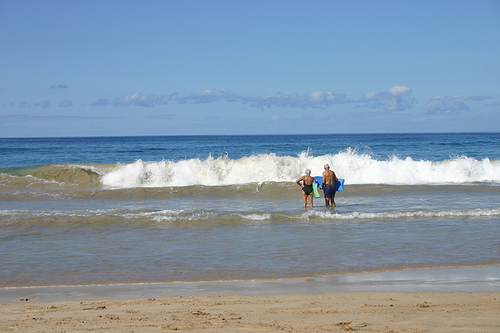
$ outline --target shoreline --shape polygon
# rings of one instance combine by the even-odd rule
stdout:
[[[114,299],[132,299],[158,297],[195,296],[222,294],[237,294],[250,296],[265,295],[294,294],[334,293],[343,292],[500,292],[500,266],[481,266],[473,267],[430,268],[390,271],[332,276],[263,280],[204,281],[200,282],[142,283],[99,285],[36,286],[24,287],[6,287],[0,289],[0,303],[12,303],[18,300],[33,300],[45,302],[65,300],[91,299],[95,298]]]

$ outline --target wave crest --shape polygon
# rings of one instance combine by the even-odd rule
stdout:
[[[302,175],[305,169],[311,169],[313,175],[321,175],[327,162],[339,177],[346,179],[346,184],[426,185],[431,184],[458,184],[480,182],[500,182],[500,161],[486,158],[482,160],[466,157],[459,157],[438,162],[422,160],[416,161],[409,157],[405,159],[394,157],[384,161],[378,160],[367,154],[360,154],[350,149],[341,153],[318,156],[312,156],[306,151],[296,157],[271,154],[262,154],[234,159],[225,157],[201,159],[190,159],[176,162],[172,161],[146,162],[139,160],[133,163],[117,165],[115,169],[103,176],[101,181],[104,186],[123,188],[137,187],[192,186],[192,185],[219,186],[269,182],[293,182]]]
[[[140,160],[130,163],[106,164],[58,164],[27,168],[3,169],[0,179],[0,186],[7,188],[18,188],[35,182],[25,177],[33,177],[44,181],[34,187],[52,186],[56,183],[64,186],[71,185],[86,188],[94,187],[121,188],[207,186],[243,185],[255,183],[259,184],[273,182],[293,182],[302,175],[305,169],[311,169],[313,175],[322,175],[324,164],[328,163],[338,176],[345,179],[347,185],[369,185],[373,184],[396,185],[463,184],[480,182],[485,183],[500,183],[500,160],[491,160],[487,158],[480,160],[464,156],[436,162],[424,160],[414,160],[409,157],[403,159],[394,156],[386,160],[378,160],[366,153],[360,153],[352,148],[339,153],[315,156],[306,151],[296,156],[278,156],[273,153],[247,156],[237,159],[231,159],[225,156],[215,158],[211,156],[205,159],[196,158],[177,161],[168,160],[156,161],[146,161]]]

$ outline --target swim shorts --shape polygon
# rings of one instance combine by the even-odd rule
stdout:
[[[335,197],[335,193],[336,193],[335,189],[335,185],[324,185],[324,194],[325,198],[331,198]]]

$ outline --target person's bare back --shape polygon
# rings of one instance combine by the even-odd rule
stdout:
[[[327,164],[325,164],[324,169],[323,176],[322,187],[324,191],[325,201],[326,207],[330,207],[330,200],[331,202],[332,207],[335,207],[336,205],[334,201],[335,193],[335,181],[338,181],[338,179],[334,172],[330,170],[330,166]]]
[[[313,208],[313,190],[312,183],[317,181],[313,178],[315,177],[310,176],[311,171],[308,168],[305,172],[306,174],[307,175],[303,176],[296,181],[297,184],[302,187],[303,207],[305,209],[306,209],[307,203],[307,199],[309,198],[310,207]],[[302,180],[303,184],[300,183]]]
[[[333,185],[335,181],[339,181],[338,180],[334,172],[330,170],[328,165],[325,165],[325,170],[323,173],[323,179],[322,186],[327,185]]]

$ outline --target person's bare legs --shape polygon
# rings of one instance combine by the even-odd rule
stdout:
[[[325,203],[327,208],[330,208],[330,198],[325,198]],[[333,207],[331,208],[336,207],[335,200],[334,202],[334,197],[332,197],[331,200],[331,207]]]
[[[312,192],[309,196],[308,195],[309,199],[310,208],[313,208],[313,195]]]
[[[303,204],[303,208],[306,209],[307,207],[307,196],[305,192],[303,190],[302,192]]]

